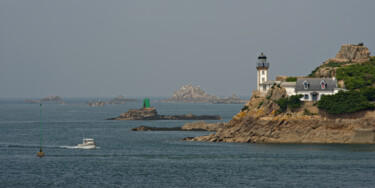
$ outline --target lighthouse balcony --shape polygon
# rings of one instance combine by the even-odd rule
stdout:
[[[257,68],[269,68],[269,63],[257,63]]]

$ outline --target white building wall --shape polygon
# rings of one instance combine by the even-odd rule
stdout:
[[[295,87],[288,87],[284,86],[286,90],[288,96],[296,95],[295,92]]]
[[[311,93],[315,92],[313,91],[298,91],[300,92],[296,92],[295,96],[296,95],[302,94],[303,96],[301,99],[301,101],[312,101],[312,95]],[[318,93],[317,100],[320,100],[322,95],[331,95],[336,94],[332,91],[319,91],[315,93]],[[310,98],[306,100],[304,96],[306,95],[310,96],[308,97]]]
[[[261,92],[263,91],[263,86],[260,86],[260,84],[261,84],[268,81],[268,70],[266,69],[258,69],[257,72],[257,90]],[[263,73],[264,70],[264,75]]]

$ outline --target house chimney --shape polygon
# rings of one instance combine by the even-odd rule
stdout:
[[[331,75],[333,80],[337,79],[336,78],[336,70],[334,70],[336,69],[332,70]]]

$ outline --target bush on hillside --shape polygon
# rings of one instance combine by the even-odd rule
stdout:
[[[360,111],[373,108],[374,106],[370,104],[366,97],[362,95],[359,91],[352,91],[346,92],[340,91],[340,92],[334,95],[326,95],[321,97],[320,101],[318,101],[318,108],[326,110],[328,113],[337,114],[347,113]]]
[[[365,87],[370,86],[375,83],[375,58],[373,58],[368,62],[367,62],[360,64],[354,64],[349,66],[343,67],[337,69],[336,74],[338,80],[344,80],[346,88],[350,90],[361,89]]]

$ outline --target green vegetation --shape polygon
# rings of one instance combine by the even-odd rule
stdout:
[[[344,80],[345,83],[345,87],[350,90],[360,89],[364,88],[368,86],[372,86],[375,82],[375,58],[373,58],[368,62],[360,64],[355,64],[340,68],[336,70],[338,80]]]
[[[311,113],[308,109],[304,109],[304,113],[302,114],[307,115],[311,115],[309,116],[314,115],[319,115],[316,113]]]
[[[279,113],[284,112],[285,112],[287,108],[288,98],[282,98],[280,99],[276,101],[275,101],[280,107],[279,111],[278,111]]]
[[[261,101],[258,106],[258,109],[263,105],[264,101]]]
[[[346,64],[348,63],[336,62],[329,62],[323,66],[326,67],[340,67],[345,64]],[[351,63],[350,61],[349,63]]]
[[[367,97],[363,95],[360,91],[352,91],[346,92],[340,91],[340,92],[334,95],[328,95],[322,96],[321,100],[319,101],[318,102],[318,108],[323,109],[330,113],[334,114],[338,114],[354,112],[363,110],[372,109],[374,108],[374,105],[369,102]],[[369,94],[370,92],[367,93],[367,94],[372,95],[371,98],[375,93]]]
[[[316,71],[318,71],[320,67],[321,66],[317,67],[316,66],[315,70],[314,70],[306,77],[312,78],[317,77],[315,75]]]
[[[368,101],[374,101],[375,99],[375,88],[371,87],[367,87],[369,88],[364,88],[360,90],[360,93],[367,98]]]
[[[287,111],[286,110],[288,106],[291,109],[299,108],[302,104],[302,101],[300,99],[304,95],[294,95],[287,98],[282,98],[276,101],[275,102],[280,106],[279,113]]]
[[[286,82],[296,82],[297,81],[297,77],[287,77],[286,80]]]
[[[289,97],[288,100],[288,107],[292,109],[298,108],[302,105],[302,101],[300,99],[304,96],[302,95],[293,95]]]
[[[245,111],[249,109],[249,107],[245,105],[241,110],[241,111]]]

